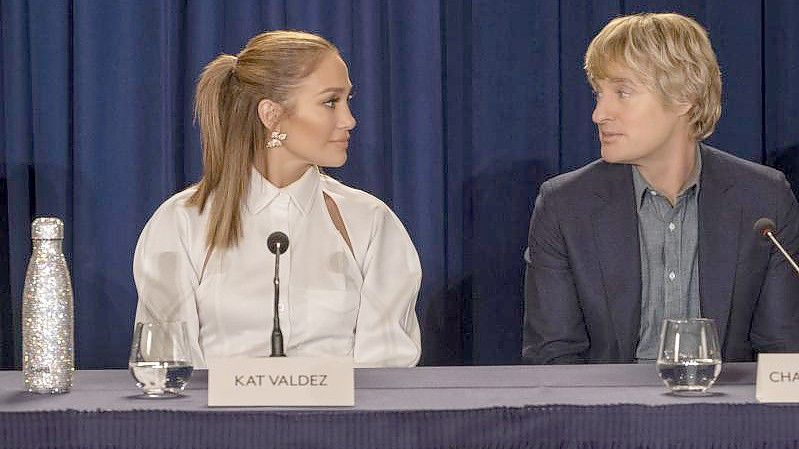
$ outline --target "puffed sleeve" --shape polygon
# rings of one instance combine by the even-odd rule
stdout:
[[[169,321],[184,320],[187,326],[189,350],[195,368],[204,367],[205,363],[199,344],[199,323],[194,292],[198,285],[199,275],[192,262],[188,244],[188,218],[178,201],[174,198],[169,200],[158,209],[145,226],[139,238],[134,255],[133,272],[138,295],[136,322]]]
[[[413,366],[418,363],[421,353],[421,343],[420,330],[415,307],[421,283],[421,265],[415,248],[401,221],[383,204],[376,212],[370,239],[362,267],[364,278],[355,334],[354,357],[356,365],[360,367]]]

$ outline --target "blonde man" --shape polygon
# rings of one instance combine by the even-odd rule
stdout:
[[[720,114],[721,78],[718,64],[705,30],[695,20],[676,14],[643,14],[613,19],[593,40],[585,54],[585,72],[597,98],[592,120],[598,127],[602,159],[546,182],[541,187],[531,221],[526,255],[524,357],[530,363],[597,363],[646,361],[656,359],[661,321],[665,318],[707,317],[717,322],[724,361],[752,361],[758,352],[799,351],[799,279],[782,257],[751,229],[755,221],[766,216],[776,223],[777,235],[792,254],[799,250],[799,207],[782,172],[739,159],[702,143],[713,131]]]

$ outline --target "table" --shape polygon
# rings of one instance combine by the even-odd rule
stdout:
[[[445,448],[573,448],[672,447],[703,448],[784,447],[799,448],[799,405],[757,405],[754,398],[755,364],[726,364],[712,395],[686,398],[669,395],[655,373],[653,365],[438,367],[356,370],[356,407],[350,408],[303,409],[297,408],[207,408],[207,373],[196,372],[184,398],[160,400],[137,399],[137,391],[127,370],[77,371],[73,391],[67,395],[45,396],[23,393],[21,372],[0,372],[0,447],[29,448],[77,447],[218,448],[250,447]]]

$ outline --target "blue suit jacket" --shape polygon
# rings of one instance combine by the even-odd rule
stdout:
[[[525,313],[523,359],[529,363],[605,363],[634,361],[639,335],[641,304],[641,268],[637,217],[631,166],[596,161],[580,169],[555,177],[541,186],[530,225],[525,282]],[[799,206],[783,174],[779,171],[743,160],[702,144],[702,167],[698,202],[700,303],[702,316],[714,319],[718,327],[723,359],[727,361],[752,361],[757,352],[799,352],[799,277],[770,243],[753,232],[753,222],[762,217],[772,218],[777,226],[777,237],[792,255],[799,249]]]

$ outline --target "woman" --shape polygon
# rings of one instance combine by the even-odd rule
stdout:
[[[283,231],[291,241],[280,262],[281,295],[279,312],[287,356],[352,356],[357,366],[414,366],[420,357],[420,334],[415,305],[421,278],[420,262],[414,246],[400,221],[384,203],[364,192],[346,186],[323,174],[318,167],[340,167],[346,160],[349,135],[356,123],[348,104],[352,87],[346,65],[333,45],[319,36],[301,32],[275,31],[254,36],[237,56],[220,55],[204,69],[197,87],[195,112],[202,135],[204,173],[200,183],[166,200],[147,223],[139,239],[134,259],[134,275],[139,296],[136,321],[185,320],[188,325],[193,363],[201,368],[209,356],[269,356],[273,316],[274,255],[267,249],[266,240],[273,231]]]

